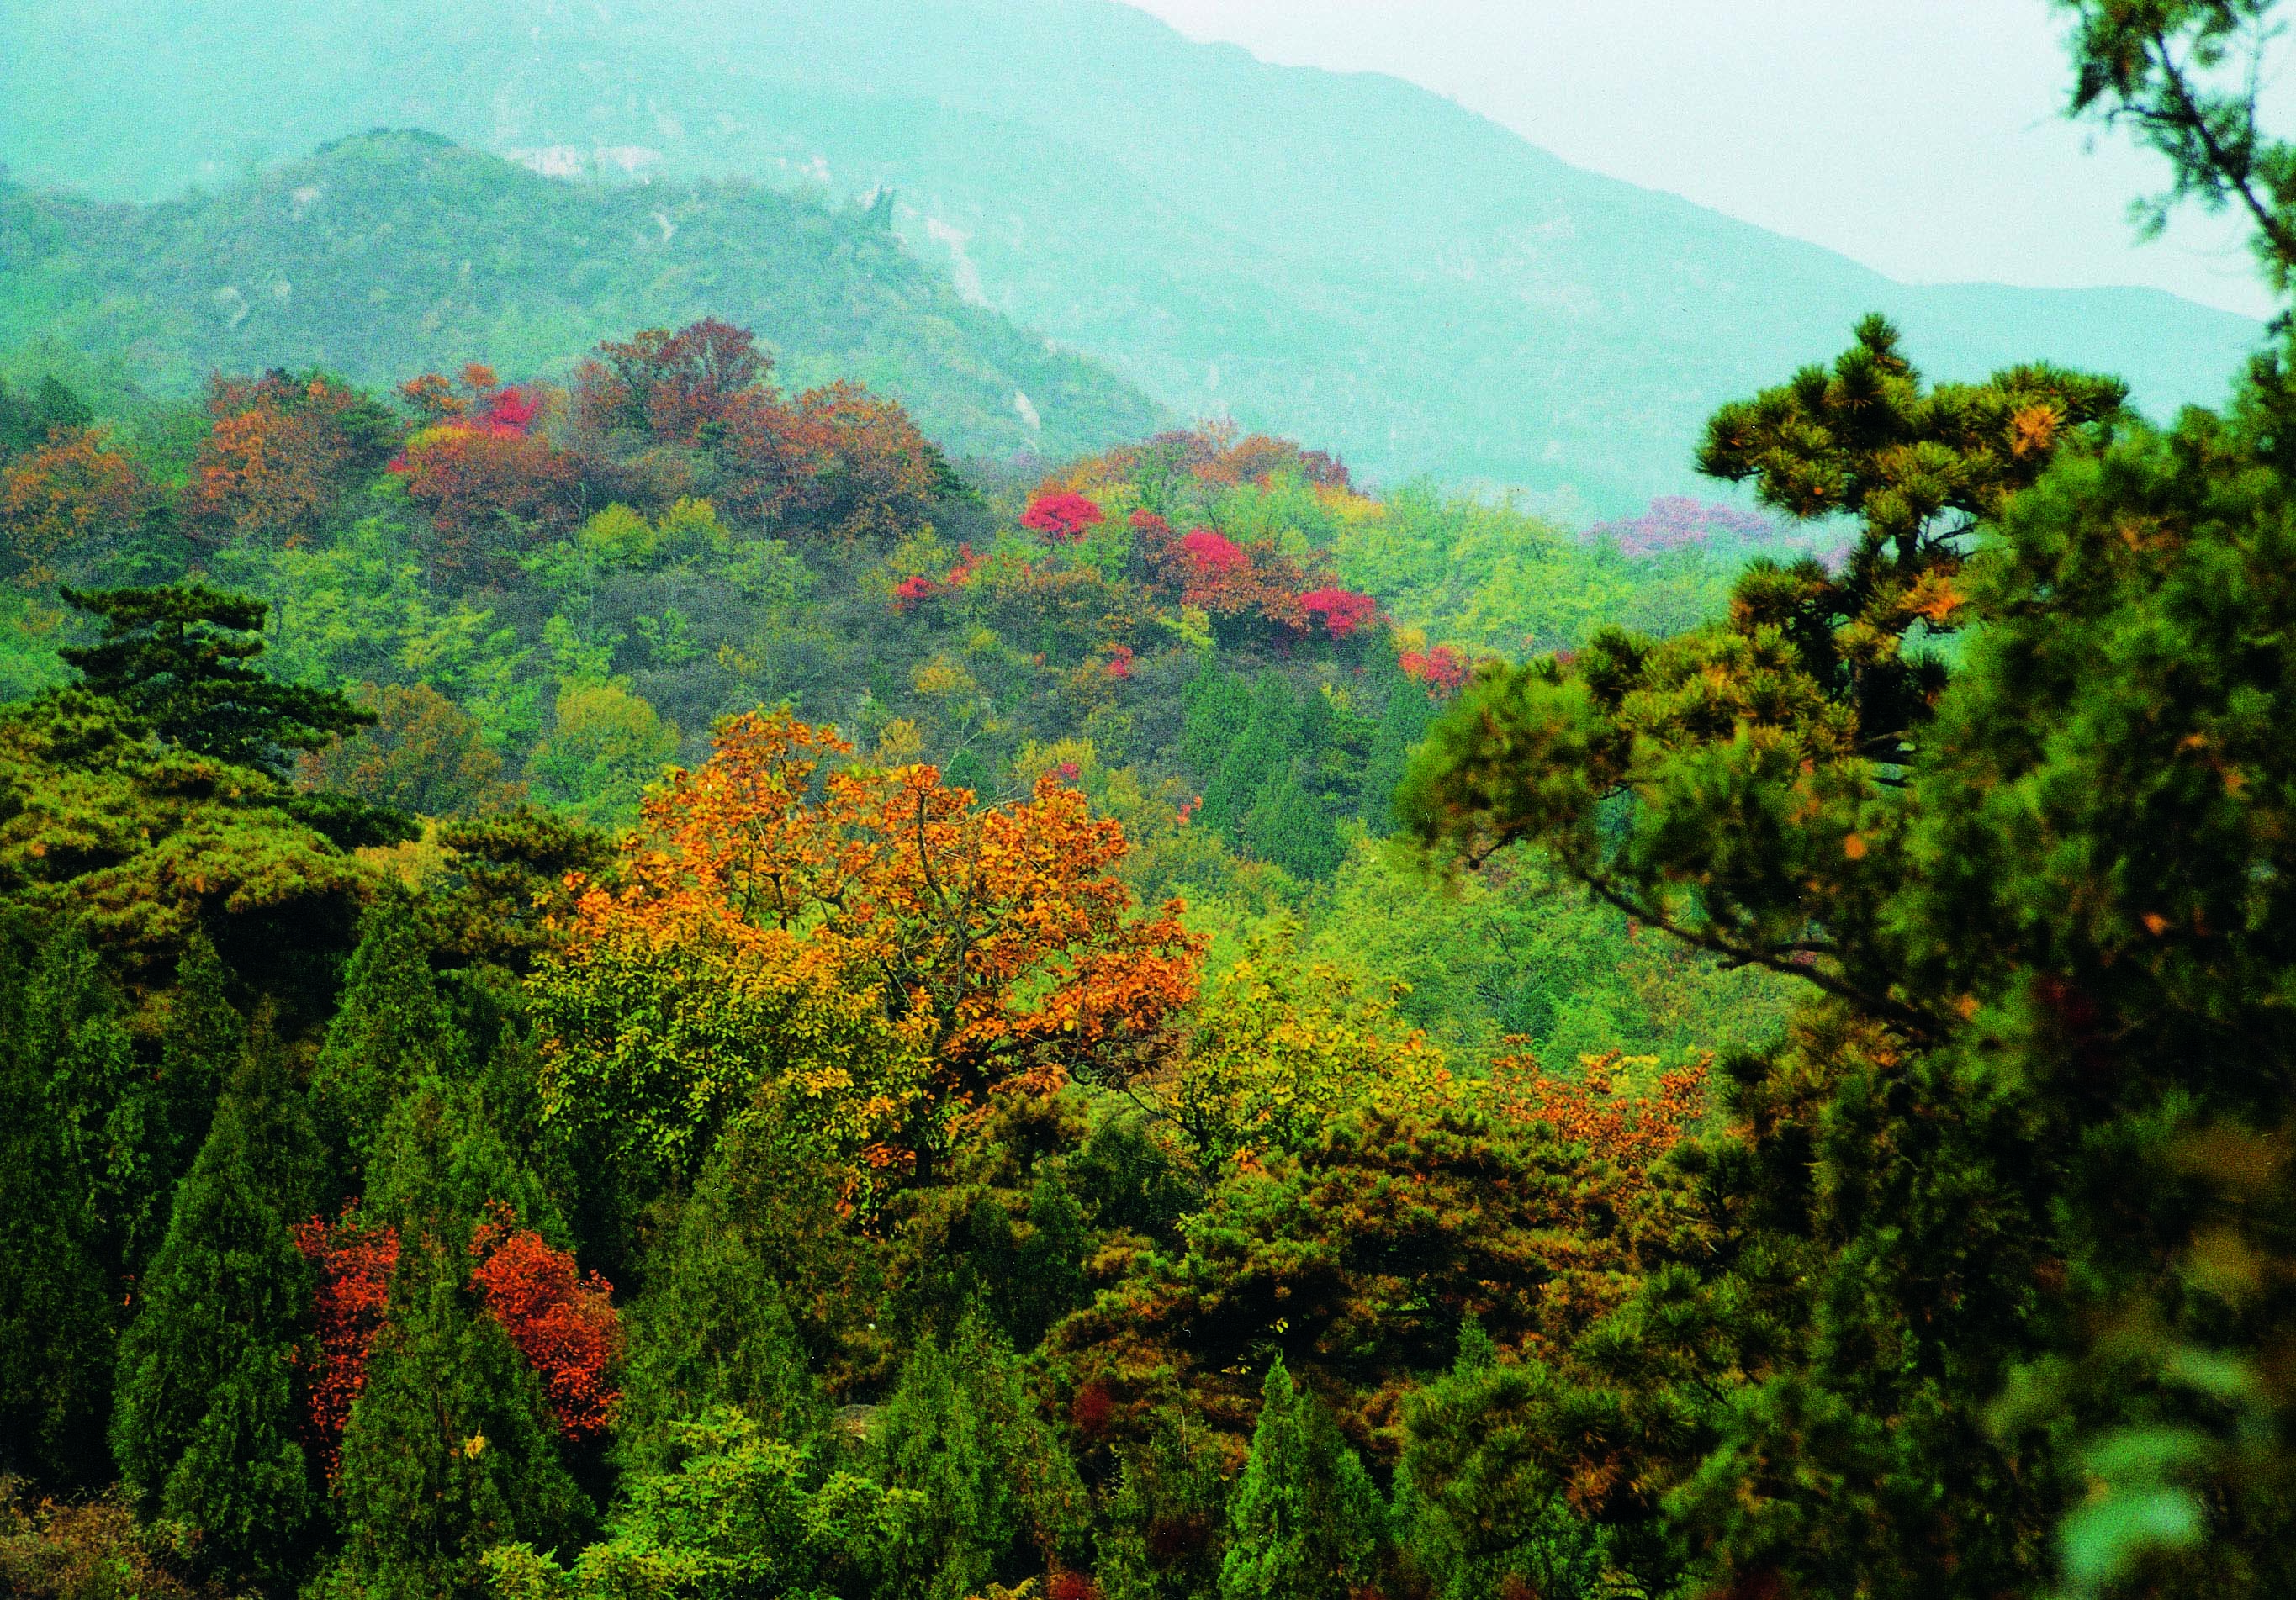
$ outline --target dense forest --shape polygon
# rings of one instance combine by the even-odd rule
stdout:
[[[940,440],[885,388],[794,363],[731,318],[611,329],[577,359],[371,371],[219,366],[185,399],[55,337],[11,359],[0,412],[0,1589],[26,1596],[993,1600],[1549,1600],[2279,1596],[2291,1585],[2296,1184],[2289,1163],[2296,666],[2296,386],[2282,346],[2256,356],[2224,410],[2149,421],[2119,378],[2038,363],[1933,383],[1890,321],[1712,415],[1696,465],[1725,491],[1575,533],[1491,500],[1361,482],[1335,453],[1214,420],[1046,456]],[[2067,3],[2079,110],[2136,126],[2191,196],[2246,211],[2269,280],[2296,285],[2296,150],[2256,124],[2242,6]],[[482,159],[396,135],[350,152],[500,182]]]

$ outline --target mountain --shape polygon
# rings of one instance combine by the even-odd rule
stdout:
[[[961,453],[1071,453],[1142,435],[1162,420],[1152,403],[1108,371],[959,298],[939,270],[921,264],[888,229],[882,210],[839,210],[744,181],[613,187],[566,182],[422,134],[369,134],[336,141],[309,158],[214,192],[151,204],[104,203],[0,186],[0,347],[45,337],[94,359],[114,358],[145,386],[184,392],[211,372],[319,365],[375,385],[480,358],[515,376],[562,370],[603,339],[715,314],[750,327],[775,349],[786,388],[853,377],[906,402],[931,435]]]
[[[1858,314],[1889,311],[1933,376],[1968,376],[2037,357],[2120,372],[2153,412],[2218,398],[2259,325],[2158,292],[1900,285],[1825,250],[1576,168],[1449,102],[1389,78],[1274,67],[1231,46],[1198,45],[1114,0],[410,0],[381,14],[349,0],[294,0],[255,9],[226,0],[6,0],[10,48],[0,56],[0,156],[29,178],[147,196],[292,154],[321,138],[378,124],[423,126],[553,170],[617,180],[736,174],[849,200],[890,188],[898,230],[970,298],[1103,360],[1177,412],[1223,411],[1337,448],[1376,476],[1422,470],[1558,494],[1608,512],[1685,483],[1699,424],[1716,403],[1841,347]]]

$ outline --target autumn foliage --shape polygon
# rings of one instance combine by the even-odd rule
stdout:
[[[360,1220],[355,1200],[332,1222],[316,1217],[294,1228],[297,1249],[314,1264],[317,1276],[315,1302],[320,1361],[308,1385],[308,1430],[332,1482],[339,1472],[343,1431],[364,1385],[369,1354],[383,1324],[391,1276],[401,1249],[397,1231],[387,1226],[368,1226]]]
[[[111,445],[107,435],[100,429],[58,430],[46,443],[12,462],[0,474],[0,559],[9,576],[37,579],[48,573],[56,559],[99,535],[129,533],[140,526],[157,498],[141,470]]]
[[[642,822],[625,845],[619,879],[589,886],[580,896],[559,975],[573,982],[636,948],[722,968],[721,987],[827,981],[862,998],[924,1058],[926,1117],[977,1105],[990,1088],[1025,1073],[1049,1085],[1072,1073],[1116,1073],[1165,1048],[1175,1015],[1194,997],[1201,943],[1181,927],[1177,903],[1143,918],[1114,871],[1128,848],[1119,823],[1092,815],[1085,796],[1047,774],[1026,800],[985,806],[927,764],[880,769],[850,763],[850,745],[784,714],[749,714],[721,725],[709,763],[675,775],[645,804]],[[911,1123],[898,1164],[923,1157],[931,1127]],[[545,1069],[569,1058],[546,1044]]]
[[[185,527],[206,544],[217,545],[250,538],[295,543],[316,534],[337,504],[390,456],[397,430],[387,411],[357,391],[320,373],[294,376],[276,370],[253,381],[218,377],[211,382],[206,402],[213,423],[193,463],[184,508]]]
[[[619,1397],[608,1380],[620,1353],[620,1333],[608,1284],[594,1271],[583,1276],[570,1253],[554,1248],[532,1229],[519,1227],[507,1207],[497,1204],[474,1234],[468,1250],[477,1262],[471,1278],[488,1310],[538,1376],[564,1436],[572,1441],[604,1433]]]
[[[1657,1074],[1649,1094],[1630,1093],[1628,1079],[1637,1068],[1655,1065],[1655,1062],[1638,1062],[1615,1050],[1583,1059],[1575,1080],[1548,1075],[1529,1056],[1507,1056],[1493,1063],[1489,1102],[1496,1114],[1515,1122],[1544,1124],[1566,1142],[1584,1145],[1597,1160],[1613,1163],[1628,1186],[1638,1188],[1652,1164],[1680,1143],[1705,1114],[1710,1061],[1703,1059]]]
[[[1105,519],[1101,507],[1085,495],[1070,492],[1040,494],[1031,502],[1021,518],[1023,527],[1040,533],[1055,544],[1073,543],[1080,539],[1093,527]]]

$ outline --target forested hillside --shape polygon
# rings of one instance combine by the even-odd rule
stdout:
[[[518,295],[489,286],[397,326],[438,360],[372,380],[314,364],[217,368],[185,397],[120,382],[96,306],[13,354],[0,395],[0,1594],[87,1600],[2269,1600],[2296,1581],[2296,335],[2228,377],[2230,404],[2152,421],[2117,375],[2033,361],[1956,382],[1923,370],[1917,337],[1873,314],[1712,411],[1691,463],[1731,500],[1667,496],[1578,536],[1503,501],[1364,481],[1326,445],[1215,420],[1044,457],[964,457],[875,386],[791,361],[727,316],[631,326],[498,367],[453,344],[519,324]],[[2064,0],[2081,107],[2132,118],[2192,193],[2243,208],[2269,283],[2296,291],[2296,144],[2254,120],[2270,10]],[[440,282],[391,253],[434,190],[566,219],[677,192],[573,192],[419,135],[383,135],[322,155],[401,199],[352,230],[270,181],[147,214],[15,195],[10,205],[133,241],[157,218],[306,207],[317,281],[422,298]],[[767,200],[767,237],[890,251],[873,222]],[[620,257],[562,245],[534,258],[611,282]],[[505,285],[528,265],[508,227],[487,238]],[[775,305],[850,293],[835,265]]]
[[[750,184],[609,187],[569,184],[420,134],[373,134],[348,138],[250,183],[165,204],[132,208],[0,186],[0,351],[41,340],[158,393],[191,394],[213,372],[318,365],[367,383],[480,359],[523,373],[562,373],[602,338],[637,326],[681,323],[709,312],[740,317],[775,348],[787,380],[803,386],[851,379],[901,398],[948,449],[964,454],[1065,453],[1144,435],[1160,419],[1155,407],[1106,371],[959,299],[937,272],[917,263],[890,233],[883,210],[834,211]]]
[[[1421,472],[1556,493],[1579,515],[1617,516],[1687,486],[1698,429],[1713,407],[1800,362],[1869,310],[1890,313],[1945,377],[1975,378],[2015,360],[2052,359],[2119,373],[2155,418],[2219,400],[2259,327],[2159,293],[1898,285],[1825,251],[1570,167],[1450,102],[1390,78],[1271,68],[1233,48],[1195,45],[1115,0],[415,0],[385,29],[350,0],[297,4],[290,49],[266,13],[223,0],[18,0],[10,15],[21,48],[0,53],[0,157],[29,180],[144,199],[299,156],[318,142],[379,125],[433,128],[472,145],[601,178],[735,174],[853,201],[890,187],[901,233],[969,291],[1018,322],[1103,360],[1181,418],[1214,414],[1319,442],[1382,482]],[[134,83],[137,115],[119,118],[114,95]],[[153,78],[137,64],[165,55],[178,69]]]

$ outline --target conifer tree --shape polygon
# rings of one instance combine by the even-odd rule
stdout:
[[[1106,1600],[1193,1600],[1218,1593],[1226,1542],[1226,1508],[1229,1492],[1219,1444],[1208,1429],[1178,1407],[1161,1408],[1147,1441],[1119,1450],[1119,1479],[1109,1506],[1106,1530],[1097,1542],[1095,1574]]]
[[[132,1273],[156,1245],[167,1221],[167,1112],[151,1073],[140,1071],[118,990],[82,927],[74,923],[46,942],[29,981],[18,1040],[29,1063],[46,1074],[48,1098],[62,1136],[64,1157],[53,1176],[68,1187],[90,1223],[89,1242],[106,1270],[117,1277]]]
[[[1324,1409],[1295,1386],[1279,1357],[1269,1368],[1249,1457],[1230,1506],[1227,1549],[1219,1573],[1221,1600],[1342,1600],[1374,1580],[1385,1510],[1370,1476]]]
[[[1414,1392],[1406,1401],[1405,1450],[1397,1470],[1396,1517],[1400,1557],[1439,1600],[1474,1600],[1511,1590],[1569,1600],[1597,1592],[1604,1572],[1600,1539],[1593,1524],[1570,1512],[1551,1472],[1552,1453],[1543,1428],[1557,1384],[1545,1369],[1530,1364],[1502,1364],[1480,1324],[1471,1317],[1462,1329],[1458,1358],[1450,1374]]]
[[[737,1410],[769,1437],[800,1442],[819,1430],[824,1416],[788,1305],[720,1173],[711,1172],[689,1203],[646,1290],[629,1308],[625,1322],[628,1343],[624,1399],[616,1424],[620,1453],[627,1469],[660,1470],[675,1464],[677,1424],[694,1422],[715,1407]]]
[[[406,1237],[427,1231],[459,1246],[467,1242],[495,1204],[507,1205],[517,1221],[562,1243],[565,1230],[544,1188],[500,1136],[480,1096],[472,1089],[427,1073],[414,1081],[390,1107],[373,1142],[362,1210],[369,1222],[395,1228]]]
[[[214,1125],[180,1190],[168,1233],[143,1286],[136,1316],[122,1343],[113,1445],[125,1482],[149,1511],[193,1530],[200,1561],[217,1573],[275,1589],[291,1578],[314,1507],[291,1389],[292,1372],[309,1359],[309,1269],[292,1243],[291,1224],[308,1212],[316,1188],[318,1153],[302,1097],[275,1042],[259,1029],[217,1112]]]
[[[342,1188],[352,1194],[363,1187],[386,1118],[406,1092],[426,1073],[449,1074],[459,1038],[430,965],[429,951],[408,906],[397,897],[379,899],[362,918],[359,943],[346,969],[342,994],[313,1074],[313,1093],[321,1134],[338,1161]]]
[[[993,1581],[1011,1584],[1056,1563],[1080,1543],[1087,1515],[1085,1492],[1068,1451],[1034,1412],[1012,1348],[977,1310],[967,1313],[948,1345],[929,1335],[918,1343],[872,1439],[874,1476],[889,1488],[915,1491],[924,1501],[915,1533],[920,1592],[931,1600],[964,1600]]]
[[[206,933],[195,932],[180,955],[161,1039],[159,1095],[168,1163],[168,1181],[170,1185],[187,1171],[207,1139],[223,1090],[237,1069],[247,1045],[246,1025],[228,1000],[226,974]]]
[[[521,1541],[548,1547],[578,1533],[593,1514],[557,1456],[556,1426],[537,1380],[498,1324],[468,1294],[465,1253],[433,1235],[403,1248],[391,1288],[390,1315],[369,1355],[365,1382],[345,1429],[337,1493],[343,1547],[321,1592],[373,1600],[457,1600],[483,1594],[482,1557],[495,1545]]]
[[[26,959],[20,939],[0,938],[0,1473],[26,1473],[50,1483],[89,1481],[102,1472],[101,1434],[110,1384],[111,1310],[106,1275],[89,1247],[89,1220],[78,1187],[58,1180],[66,1171],[67,1144],[51,1104],[45,1066],[22,1048]]]

